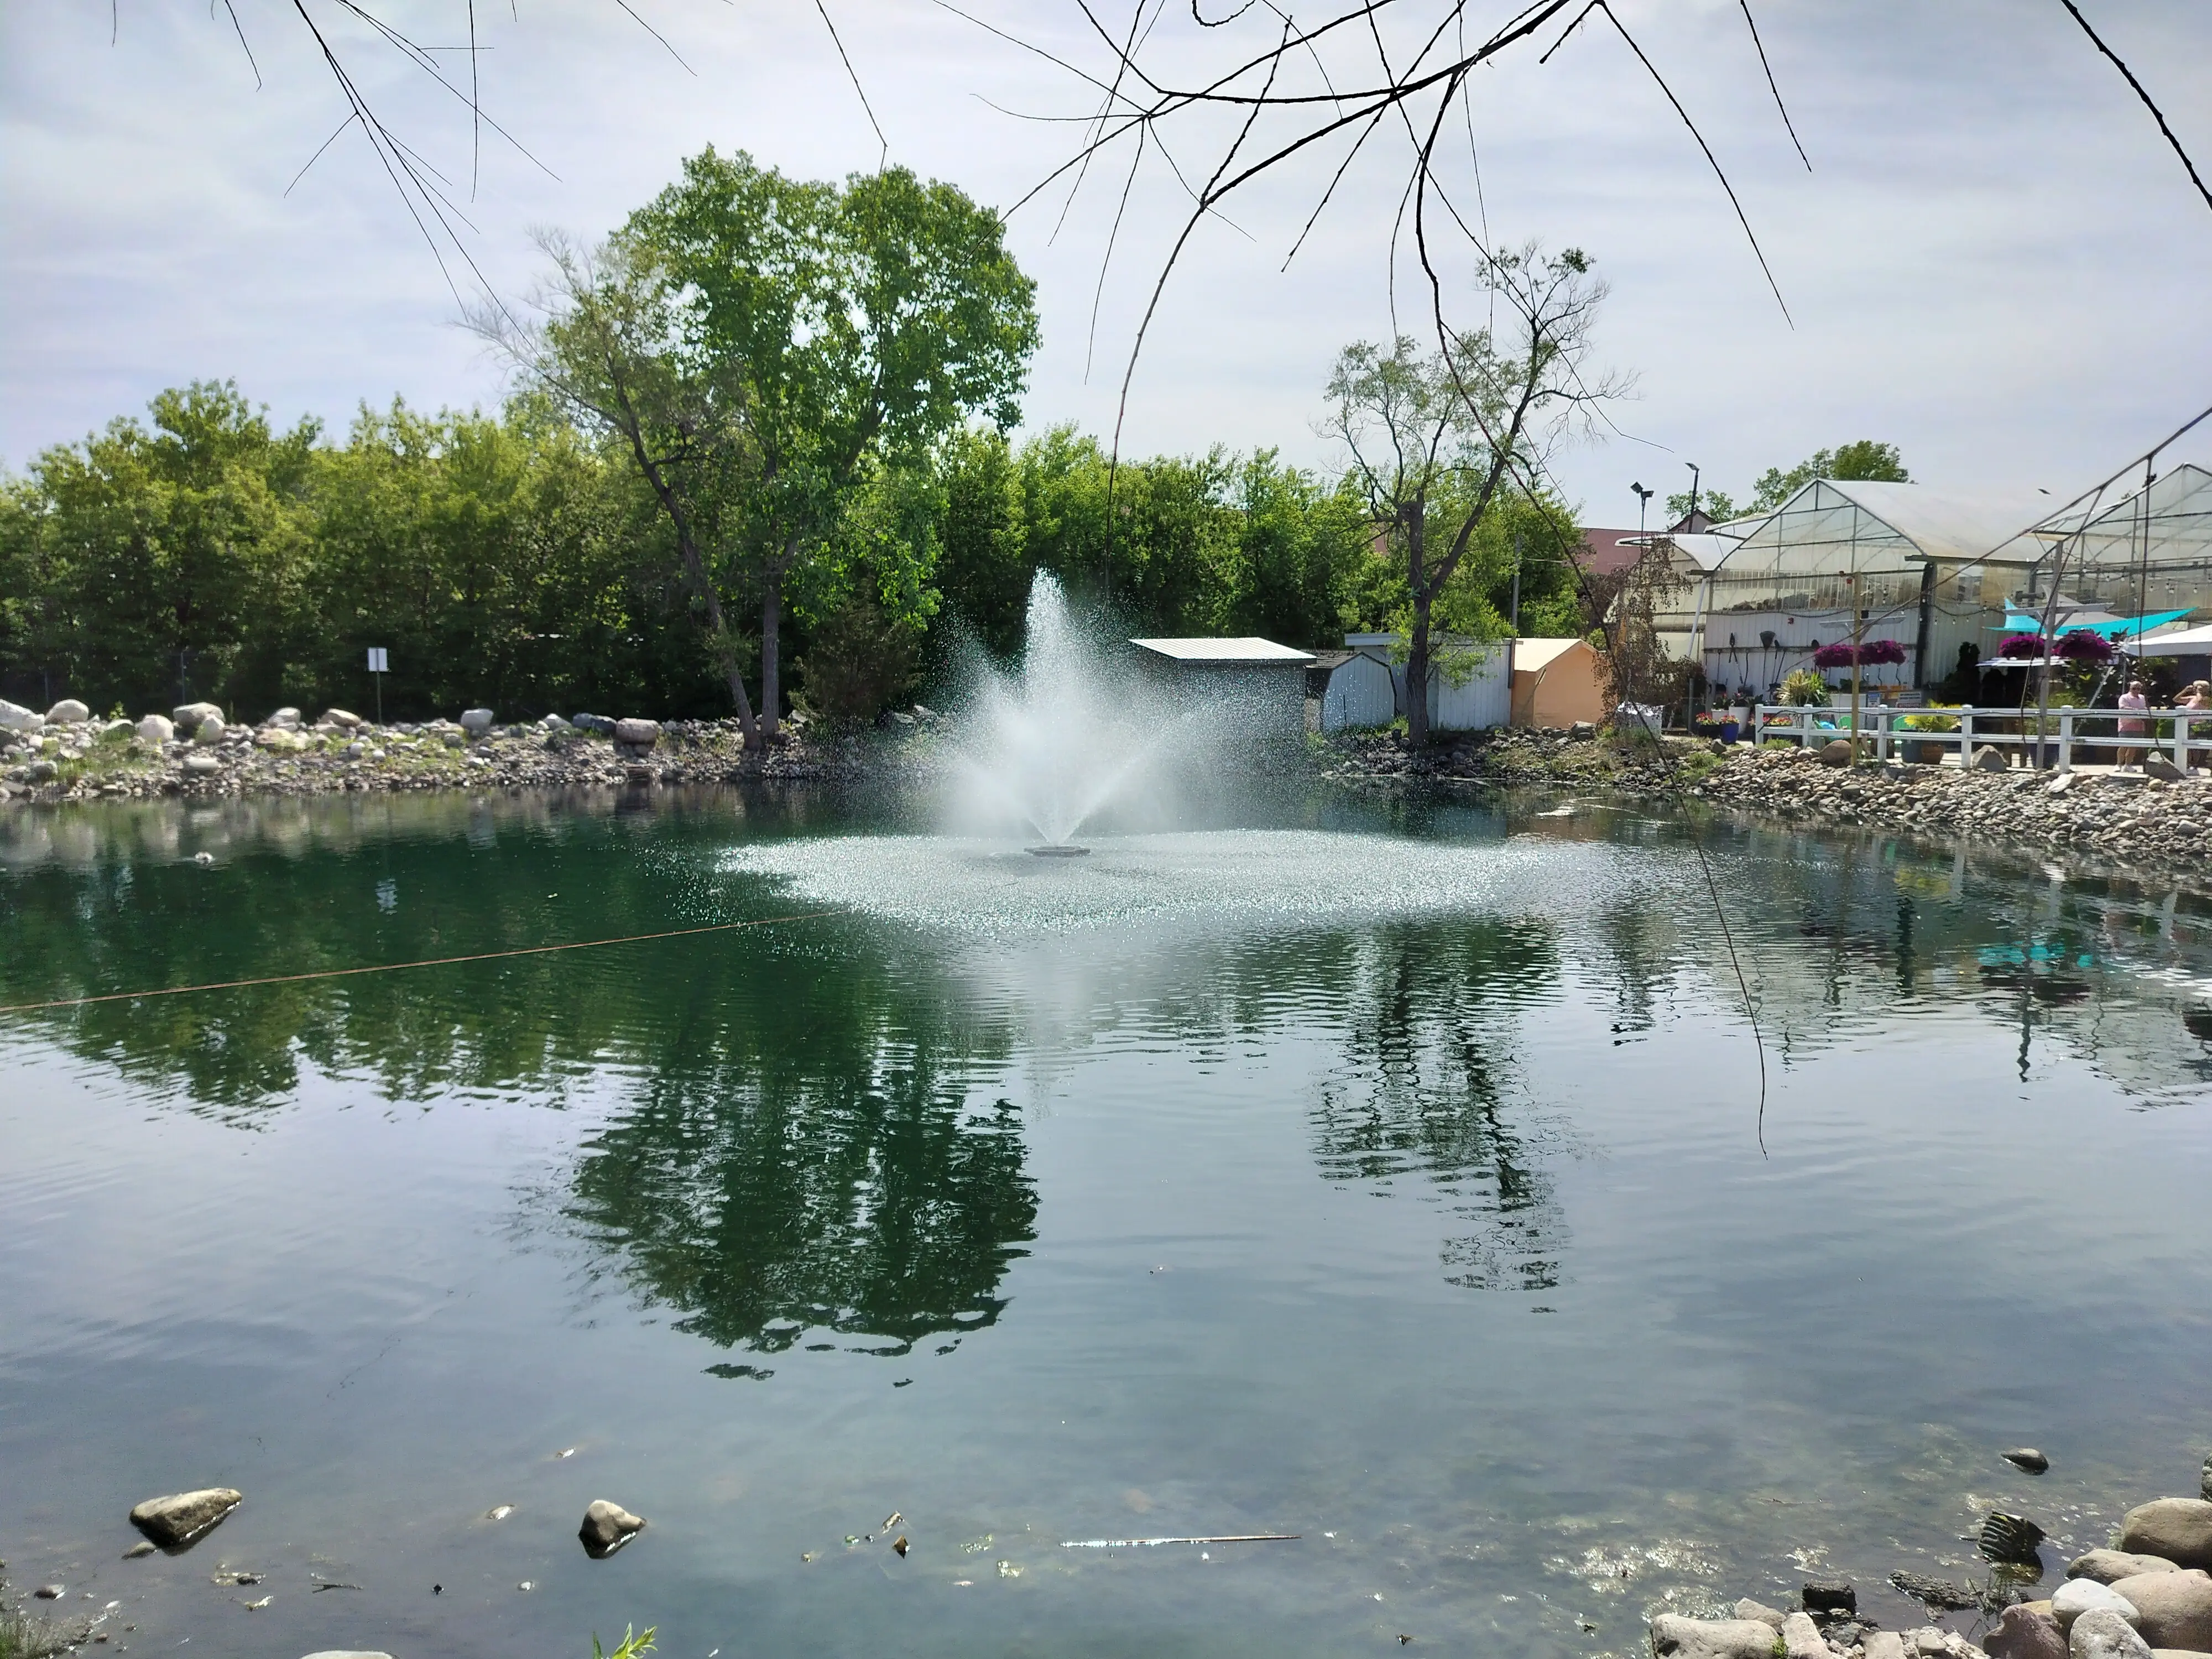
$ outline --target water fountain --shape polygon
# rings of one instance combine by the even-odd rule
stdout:
[[[1203,733],[1200,710],[1171,708],[1130,669],[1116,663],[1071,613],[1061,585],[1047,572],[1034,577],[1026,614],[1026,647],[1018,670],[1009,672],[982,667],[974,708],[962,727],[955,758],[956,789],[949,805],[954,817],[1019,827],[1040,839],[1025,849],[1037,858],[1066,859],[1085,856],[1091,850],[1073,837],[1104,809],[1168,789],[1162,763],[1171,747],[1196,741]]]

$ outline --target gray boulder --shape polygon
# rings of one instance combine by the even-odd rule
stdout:
[[[2112,1588],[2092,1578],[2071,1578],[2057,1588],[2051,1598],[2052,1614],[2061,1626],[2069,1628],[2078,1618],[2100,1608],[2115,1613],[2131,1626],[2137,1623],[2138,1612],[2135,1605]]]
[[[1856,1590],[1849,1581],[1841,1579],[1805,1580],[1801,1586],[1801,1603],[1806,1612],[1818,1615],[1848,1614],[1856,1612]]]
[[[556,713],[548,713],[538,722],[541,728],[549,732],[566,731],[573,729],[570,722]]]
[[[637,748],[650,748],[657,743],[660,735],[660,726],[653,720],[633,717],[621,719],[615,722],[612,735],[617,743]]]
[[[2119,1546],[2124,1551],[2161,1556],[2182,1568],[2212,1568],[2212,1501],[2168,1498],[2157,1499],[2126,1512]]]
[[[1832,767],[1847,767],[1853,760],[1852,744],[1846,739],[1833,739],[1818,750],[1818,758],[1820,763]]]
[[[228,729],[225,721],[219,714],[210,714],[202,717],[192,730],[191,738],[195,743],[204,745],[213,745],[222,741]]]
[[[38,732],[44,725],[44,718],[33,711],[0,698],[0,730],[27,733]]]
[[[211,717],[220,721],[223,713],[216,704],[201,702],[179,706],[172,710],[172,719],[178,734],[188,738],[193,736],[203,720]]]
[[[1973,769],[1986,771],[2002,771],[2008,769],[2008,763],[2003,751],[1994,745],[1984,745],[1975,750],[1970,764]]]
[[[1790,1613],[1785,1618],[1780,1632],[1786,1659],[1830,1659],[1826,1644],[1811,1616],[1802,1611]]]
[[[1650,1626],[1652,1651],[1657,1659],[1774,1659],[1783,1639],[1774,1626],[1756,1620],[1704,1620],[1663,1613],[1653,1619]]]
[[[2068,1636],[2057,1620],[2049,1613],[2019,1605],[2006,1608],[1997,1624],[1985,1637],[1982,1646],[1995,1659],[2068,1659]]]
[[[2039,1475],[2046,1472],[2050,1466],[2048,1457],[2039,1449],[2029,1447],[2021,1447],[2002,1454],[2006,1461],[2025,1472]],[[2055,782],[2051,793],[2057,793]]]
[[[155,714],[149,714],[137,721],[135,730],[139,738],[149,744],[161,744],[173,740],[175,734],[174,724],[169,718]]]
[[[1765,1606],[1748,1598],[1743,1598],[1735,1605],[1734,1614],[1737,1620],[1755,1620],[1770,1626],[1777,1632],[1781,1630],[1786,1615],[1779,1610]]]
[[[2084,1613],[2075,1620],[2069,1633],[2069,1653],[2071,1659],[2150,1659],[2151,1649],[2138,1632],[2116,1613],[2101,1607]]]
[[[2161,1557],[2102,1548],[2091,1550],[2070,1563],[2066,1571],[2069,1578],[2089,1578],[2109,1585],[2126,1577],[2176,1571],[2177,1564]]]
[[[183,763],[184,771],[198,777],[213,775],[221,769],[222,762],[214,755],[195,754],[185,757]]]
[[[31,763],[27,769],[27,781],[34,784],[52,781],[58,776],[58,769],[55,763],[50,760],[40,759]]]
[[[495,720],[495,712],[489,708],[479,708],[465,710],[459,717],[459,724],[462,730],[471,740],[481,738],[490,730]]]
[[[210,1488],[149,1499],[134,1507],[128,1518],[142,1533],[156,1544],[168,1548],[193,1541],[221,1522],[242,1502],[242,1494],[234,1488]]]
[[[90,717],[90,710],[85,703],[76,699],[64,699],[55,703],[47,712],[45,718],[48,725],[70,725],[85,723]]]
[[[2143,761],[2142,770],[2147,777],[2170,782],[2181,781],[2185,775],[2170,758],[2160,752],[2154,751]]]
[[[596,1560],[612,1554],[647,1526],[646,1521],[611,1501],[601,1499],[590,1503],[578,1534],[588,1555]]]
[[[301,711],[298,708],[287,706],[272,713],[263,725],[282,730],[298,730],[302,723]]]
[[[1865,1632],[1862,1639],[1864,1659],[1905,1659],[1905,1650],[1903,1638],[1898,1632],[1879,1630],[1871,1630]],[[2063,1640],[2057,1652],[2060,1659],[2065,1655]]]
[[[2212,1576],[2200,1570],[2148,1573],[2120,1580],[2110,1588],[2136,1607],[2138,1616],[2133,1622],[2148,1644],[2157,1647],[2212,1653]]]
[[[334,707],[325,710],[318,723],[333,726],[343,730],[351,730],[363,724],[362,717],[348,710]]]

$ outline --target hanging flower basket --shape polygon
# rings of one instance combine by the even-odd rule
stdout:
[[[1818,648],[1811,658],[1814,667],[1823,670],[1845,669],[1854,666],[1902,665],[1906,660],[1905,650],[1897,641],[1885,639],[1869,641],[1857,647],[1844,641]]]
[[[2059,658],[2075,661],[2097,663],[2108,662],[2115,653],[2116,648],[2112,641],[2090,630],[2076,629],[2063,635],[2057,643],[2055,653]]]
[[[2022,633],[2008,635],[2001,642],[1998,655],[2009,659],[2043,658],[2045,654],[2044,642],[2040,635]]]

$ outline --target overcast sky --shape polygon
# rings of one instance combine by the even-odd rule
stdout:
[[[1768,0],[1753,9],[1812,171],[1784,131],[1735,0],[1615,0],[1620,14],[1699,122],[1739,191],[1790,308],[1786,321],[1703,155],[1617,37],[1589,26],[1543,67],[1528,52],[1480,75],[1472,130],[1492,237],[1586,248],[1611,282],[1596,355],[1637,379],[1613,436],[1564,454],[1556,471],[1590,523],[1634,523],[1631,480],[1680,489],[1689,462],[1740,494],[1760,469],[1859,436],[1897,441],[1917,480],[1960,491],[2075,493],[2212,401],[2212,217],[2147,114],[2053,0]],[[456,298],[365,143],[347,132],[286,192],[346,112],[289,0],[234,0],[262,84],[220,6],[104,0],[2,6],[0,458],[13,468],[192,377],[230,377],[284,422],[312,412],[340,428],[361,401],[494,406],[503,392],[499,370],[456,325]],[[684,63],[607,0],[481,0],[483,103],[543,167],[488,134],[472,203],[467,112],[325,0],[309,0],[373,104],[464,199],[470,257],[504,295],[532,283],[532,226],[604,234],[708,143],[808,177],[873,167],[878,143],[811,0],[632,0]],[[1336,349],[1390,331],[1389,234],[1407,160],[1403,139],[1358,165],[1287,272],[1283,262],[1336,158],[1332,153],[1231,204],[1232,223],[1205,226],[1170,285],[1137,372],[1122,442],[1127,453],[1275,446],[1302,465],[1334,462],[1313,426]],[[1088,112],[1080,81],[928,0],[828,0],[896,161],[1008,206],[1067,155],[1078,129],[1027,118]],[[1187,199],[1157,164],[1139,178],[1092,332],[1091,311],[1121,172],[1098,172],[1059,227],[1059,195],[1016,213],[1010,240],[1039,284],[1044,338],[1025,403],[1027,423],[1109,428],[1138,315]],[[2212,164],[2212,6],[2204,0],[2081,0],[2085,11],[2139,72],[2202,164]],[[1073,0],[973,0],[963,9],[1090,68],[1100,60]],[[464,41],[463,0],[384,0],[379,13],[431,46]],[[1221,49],[1171,0],[1149,48],[1163,69]],[[1204,173],[1216,155],[1194,129],[1180,159]],[[1462,131],[1453,189],[1472,198]],[[2212,460],[2212,434],[2176,453]]]

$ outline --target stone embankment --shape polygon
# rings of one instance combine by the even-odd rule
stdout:
[[[2164,776],[2085,771],[2056,773],[1989,766],[1830,764],[1816,751],[1795,749],[1737,750],[1686,787],[1692,796],[1785,819],[1875,827],[1931,837],[1966,838],[2139,864],[2202,863],[2212,837],[2212,778],[2154,763]]]
[[[94,719],[82,702],[61,702],[43,715],[0,701],[0,800],[41,801],[497,787],[649,787],[654,784],[848,777],[882,768],[857,738],[817,742],[798,727],[763,752],[747,752],[735,720],[660,722],[587,714],[550,715],[531,725],[500,724],[489,709],[468,709],[457,720],[377,726],[336,708],[310,722],[296,708],[280,709],[258,726],[228,721],[216,706],[200,702],[136,720]]]
[[[2033,1594],[2045,1571],[2039,1553],[2045,1534],[2028,1516],[1991,1513],[1982,1525],[1979,1541],[1991,1567],[1986,1583],[1959,1583],[1898,1571],[1887,1582],[1905,1597],[1920,1601],[1932,1621],[1902,1631],[1886,1630],[1859,1604],[1856,1587],[1845,1580],[1815,1579],[1802,1584],[1800,1608],[1786,1612],[1744,1599],[1722,1616],[1698,1619],[1663,1613],[1651,1620],[1650,1636],[1654,1659],[2182,1659],[2212,1652],[2212,1461],[2206,1460],[2200,1498],[2161,1498],[2128,1510],[2110,1547],[2093,1548],[2075,1559],[2047,1598]],[[2023,1448],[2032,1462],[2006,1453],[2015,1466],[2035,1474],[2049,1465],[2040,1454]],[[1954,1613],[1972,1618],[1971,1632],[1945,1627],[1933,1620]]]
[[[1582,726],[1568,730],[1449,734],[1424,751],[1407,750],[1402,738],[1384,732],[1328,740],[1319,750],[1323,775],[1349,781],[1399,780],[1593,788],[1642,795],[1668,794],[1793,823],[1875,828],[1932,839],[1966,839],[2142,866],[2201,865],[2212,842],[2212,772],[2184,773],[2154,755],[2145,774],[2118,775],[2101,769],[2057,773],[2009,767],[1996,750],[1982,750],[1972,765],[1848,763],[1848,746],[1838,742],[1826,752],[1793,746],[1756,749],[1680,737],[1656,744]]]

